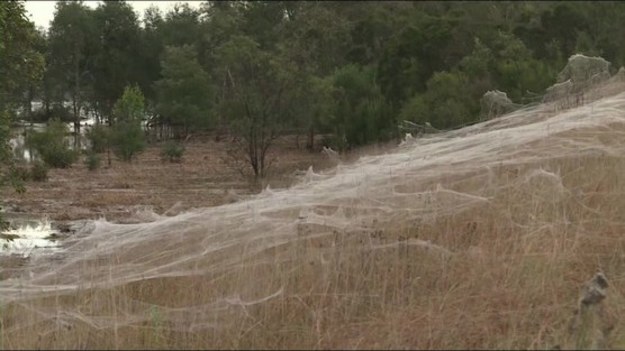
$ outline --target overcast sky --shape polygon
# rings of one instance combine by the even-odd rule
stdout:
[[[36,27],[40,26],[47,29],[53,18],[56,1],[25,1],[25,6],[28,16],[34,23]],[[194,8],[199,8],[201,1],[127,1],[139,15],[139,19],[142,20],[144,10],[153,5],[159,8],[164,13],[171,9],[175,3],[189,3],[190,6]],[[93,8],[96,8],[100,1],[84,1],[84,4]]]

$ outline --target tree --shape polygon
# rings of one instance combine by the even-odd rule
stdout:
[[[387,101],[395,108],[400,107],[404,100],[419,92],[423,92],[426,88],[426,82],[436,72],[456,64],[457,62],[453,60],[454,55],[449,55],[450,48],[456,45],[452,40],[453,27],[446,21],[415,11],[411,18],[415,20],[403,28],[389,43],[385,48],[377,67],[377,72],[380,86]]]
[[[137,86],[127,86],[122,96],[115,104],[113,110],[114,121],[111,138],[111,143],[117,156],[124,161],[130,162],[137,153],[142,151],[145,147],[145,136],[141,124],[144,116],[145,106],[145,100],[143,95]]]
[[[163,40],[161,33],[162,29],[163,19],[160,10],[156,7],[148,7],[144,13],[144,29],[140,32],[141,40],[141,53],[136,59],[141,66],[139,85],[144,93],[147,100],[154,102],[156,98],[156,93],[154,89],[154,82],[161,78],[160,57],[164,49]]]
[[[137,17],[131,6],[124,1],[106,1],[99,4],[94,13],[94,21],[97,31],[95,36],[98,49],[94,62],[92,73],[97,84],[94,85],[94,99],[101,115],[110,120],[114,103],[121,97],[126,86],[139,83],[142,79],[142,73],[144,69],[140,51],[142,47],[140,40],[140,29]]]
[[[334,76],[334,85],[337,90],[334,117],[331,123],[335,126],[337,137],[346,142],[348,147],[363,145],[368,143],[386,140],[395,134],[395,122],[391,115],[387,104],[375,79],[375,72],[373,68],[350,64],[339,69]]]
[[[479,111],[479,102],[469,96],[465,93],[471,89],[467,77],[464,73],[457,71],[451,72],[436,72],[427,83],[427,90],[423,93],[418,93],[406,102],[402,108],[400,115],[400,119],[416,122],[423,124],[429,122],[434,128],[439,129],[457,128],[466,123],[471,122],[477,119]]]
[[[298,127],[302,127],[308,131],[307,135],[306,148],[312,152],[314,149],[314,141],[315,133],[333,131],[331,121],[334,119],[335,105],[334,95],[336,90],[333,84],[332,76],[325,77],[321,78],[310,74],[306,75],[303,74],[299,75],[295,74],[296,79],[293,90],[291,90],[290,97],[293,103],[291,106],[293,110],[290,114],[294,118],[293,123]]]
[[[75,146],[80,144],[79,140],[81,112],[86,98],[86,86],[93,81],[92,77],[94,47],[94,43],[92,39],[95,35],[93,24],[93,10],[79,2],[57,1],[55,13],[49,32],[50,58],[49,77],[53,75],[59,79],[63,92],[68,93],[71,98],[74,123]]]
[[[279,46],[279,54],[293,63],[291,75],[296,78],[291,97],[295,103],[296,109],[292,114],[295,118],[292,122],[297,129],[304,128],[308,136],[306,146],[309,150],[313,151],[315,133],[324,127],[321,119],[329,116],[332,109],[331,80],[320,77],[330,77],[335,68],[343,64],[351,43],[350,32],[351,27],[346,19],[319,3],[300,3],[297,8],[293,8],[289,20],[282,28],[282,42]]]
[[[273,142],[279,135],[280,130],[288,120],[290,108],[289,91],[293,85],[293,78],[284,67],[288,64],[271,53],[261,50],[259,44],[247,36],[236,36],[219,48],[218,55],[221,79],[226,82],[224,93],[220,100],[220,109],[231,131],[236,134],[239,139],[239,151],[244,155],[256,178],[264,177],[267,166],[267,153]]]
[[[249,1],[243,6],[239,8],[242,19],[240,26],[243,34],[253,39],[259,46],[263,50],[272,51],[279,41],[279,27],[285,18],[285,5],[280,1]]]
[[[41,79],[44,68],[44,57],[36,49],[37,33],[32,23],[26,19],[23,3],[18,1],[12,1],[0,3],[0,63],[0,107],[0,111],[11,115],[16,107],[21,103],[26,92],[33,84]]]
[[[159,29],[161,38],[163,44],[173,46],[192,45],[196,44],[201,35],[200,20],[200,11],[192,8],[187,4],[175,4],[172,10],[166,13],[165,17],[160,23]]]
[[[240,2],[214,1],[207,1],[202,4],[201,15],[204,19],[200,24],[202,34],[197,44],[198,54],[198,60],[206,71],[212,76],[217,74],[215,68],[217,65],[217,49],[227,42],[235,35],[240,35],[243,19],[241,14],[244,4]]]
[[[212,110],[214,95],[214,90],[208,75],[197,61],[197,55],[194,47],[187,45],[180,47],[166,47],[161,63],[162,69],[162,78],[155,83],[158,102],[156,109],[169,125],[173,127],[175,139],[185,138],[192,129],[205,129],[211,126],[212,118]]]
[[[35,32],[33,24],[26,19],[24,5],[22,1],[0,2],[0,63],[0,112],[0,187],[10,182],[19,191],[25,190],[16,176],[14,161],[8,141],[11,116],[25,90],[40,79],[44,68],[44,61],[42,55],[36,51],[34,46]],[[0,215],[0,223],[5,224],[2,220]]]
[[[39,98],[43,103],[43,110],[37,111],[30,119],[31,121],[46,122],[54,115],[68,121],[73,120],[75,116],[71,116],[69,111],[63,107],[63,103],[65,92],[65,86],[64,82],[65,78],[53,61],[53,54],[51,48],[48,32],[41,27],[37,36],[37,50],[44,56],[45,62],[45,69],[42,78],[34,88],[34,94],[33,98]],[[63,111],[63,113],[58,112]]]

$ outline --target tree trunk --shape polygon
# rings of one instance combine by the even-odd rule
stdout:
[[[33,93],[33,89],[34,88],[30,87],[27,92],[27,98],[25,102],[25,106],[26,117],[29,119],[31,119],[32,115],[32,107]]]
[[[312,125],[309,129],[308,134],[308,139],[306,147],[308,150],[312,152],[314,149],[314,137],[315,133],[314,128]]]
[[[79,94],[81,93],[80,82],[80,73],[78,57],[78,48],[75,48],[75,54],[74,58],[75,62],[74,73],[75,84],[73,97],[72,98],[74,117],[74,144],[75,150],[80,150],[80,99]]]
[[[78,102],[76,101],[77,97],[75,93],[73,99],[72,104],[74,117],[73,126],[74,124],[74,129],[73,133],[74,137],[74,148],[77,150],[81,149],[80,148],[80,116]]]
[[[80,150],[81,143],[80,132],[80,121],[74,121],[74,128],[75,146],[75,150]]]

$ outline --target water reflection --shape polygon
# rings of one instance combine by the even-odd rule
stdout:
[[[18,126],[13,128],[12,127],[9,143],[14,155],[19,161],[30,162],[34,161],[36,158],[35,151],[28,148],[25,144],[25,132],[28,130],[32,130],[40,132],[45,130],[48,126],[44,123],[31,123],[22,120],[18,122]],[[81,150],[85,150],[88,145],[88,140],[86,136],[86,133],[90,126],[95,125],[95,119],[91,118],[81,121],[80,136],[79,134]],[[73,122],[68,122],[67,125],[69,132],[65,139],[68,145],[71,149],[75,148],[74,126]]]
[[[52,229],[50,222],[46,220],[40,221],[31,221],[13,222],[9,229],[0,233],[0,255],[5,255],[18,254],[28,258],[34,249],[38,249],[55,251],[60,249],[58,239],[58,232]]]

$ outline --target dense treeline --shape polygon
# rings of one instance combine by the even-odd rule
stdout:
[[[151,134],[164,138],[183,139],[195,130],[234,134],[242,139],[242,150],[257,174],[262,174],[264,155],[274,138],[285,132],[307,135],[307,147],[312,148],[315,134],[322,133],[334,136],[327,142],[340,149],[397,137],[399,120],[430,124],[437,129],[453,128],[475,121],[479,116],[481,96],[488,90],[502,90],[516,103],[532,102],[550,86],[570,55],[577,53],[602,56],[617,68],[625,62],[624,34],[625,4],[618,2],[311,2],[271,1],[235,2],[207,1],[198,10],[181,4],[166,14],[150,7],[140,19],[127,2],[106,1],[93,10],[81,2],[59,1],[50,27],[46,32],[24,24],[19,31],[7,26],[16,14],[11,12],[18,2],[1,3],[3,29],[15,34],[2,49],[3,104],[20,104],[30,109],[30,100],[42,100],[44,108],[33,115],[43,121],[55,116],[78,122],[78,116],[90,110],[102,125],[116,125],[115,106],[127,87],[137,87],[145,100],[144,118]],[[12,55],[45,62],[41,72],[6,59]],[[69,108],[63,107],[64,100],[72,103]]]

